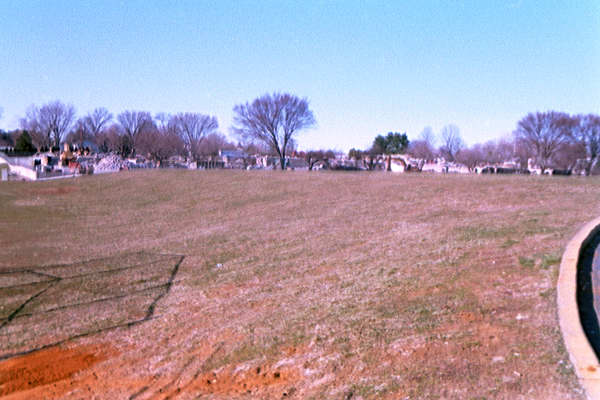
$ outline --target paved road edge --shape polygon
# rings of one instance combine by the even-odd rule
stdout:
[[[600,230],[600,217],[588,223],[580,229],[567,245],[562,257],[557,287],[557,299],[559,323],[565,345],[576,374],[580,383],[584,388],[589,399],[600,399],[600,363],[585,334],[580,319],[577,298],[577,273],[580,251]]]

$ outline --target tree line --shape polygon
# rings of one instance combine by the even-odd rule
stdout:
[[[31,105],[20,122],[20,130],[14,133],[25,136],[37,151],[58,147],[64,141],[81,147],[93,142],[101,152],[115,152],[125,157],[143,154],[159,161],[178,154],[196,162],[209,155],[215,155],[221,149],[236,148],[219,130],[219,124],[216,117],[202,113],[186,112],[171,114],[126,110],[114,117],[106,108],[98,108],[77,119],[75,107],[57,100],[40,106]],[[393,132],[376,136],[371,146],[366,150],[351,149],[348,155],[354,159],[370,160],[372,168],[376,155],[408,153],[416,158],[430,160],[441,157],[448,161],[461,163],[472,169],[478,166],[517,159],[521,168],[527,168],[530,160],[543,172],[549,168],[572,169],[579,166],[588,176],[599,164],[600,152],[600,116],[593,114],[570,115],[561,111],[531,112],[517,122],[512,138],[466,146],[456,125],[445,125],[437,135],[427,126],[416,140],[409,141],[406,133]],[[281,168],[285,170],[287,160],[292,153],[303,156],[311,168],[316,162],[333,157],[334,151],[318,150],[295,153],[298,132],[316,126],[316,121],[307,99],[286,93],[272,93],[235,106],[231,132],[241,140],[246,150],[255,153],[271,154],[279,158]],[[13,140],[21,147],[26,147],[28,140]],[[0,131],[1,139],[11,135]]]
[[[215,155],[219,150],[237,147],[218,131],[219,125],[216,117],[201,113],[187,112],[172,114],[158,113],[154,115],[145,111],[124,111],[115,117],[105,108],[98,108],[77,119],[74,106],[56,100],[40,106],[33,105],[28,108],[24,117],[20,119],[20,131],[14,132],[27,140],[14,139],[19,150],[28,150],[28,143],[39,152],[59,147],[61,143],[66,142],[82,147],[90,143],[95,144],[101,152],[114,152],[126,157],[142,154],[160,161],[175,155],[180,155],[197,162],[208,155]],[[281,168],[285,169],[287,159],[296,146],[295,137],[299,131],[315,126],[316,122],[307,99],[284,93],[264,94],[255,100],[234,106],[232,133],[243,141],[246,151],[268,153],[279,156]],[[3,137],[7,137],[8,133],[2,132]]]
[[[145,111],[124,111],[115,117],[106,108],[98,108],[77,119],[74,107],[56,100],[40,107],[32,105],[20,121],[21,130],[30,136],[33,145],[38,151],[59,147],[63,141],[82,147],[93,142],[101,152],[114,152],[126,157],[131,157],[141,153],[160,161],[178,154],[197,160],[205,153],[211,153],[210,147],[219,147],[226,142],[225,137],[218,134],[218,123],[216,117],[198,113],[180,113],[169,115],[161,113],[153,115]]]
[[[529,161],[543,173],[550,168],[569,170],[579,168],[588,176],[595,168],[600,167],[600,116],[593,114],[570,115],[563,112],[549,111],[529,113],[518,122],[511,138],[490,141],[468,147],[462,138],[458,127],[452,124],[444,126],[437,136],[429,126],[425,128],[416,140],[408,141],[405,133],[389,132],[386,136],[378,135],[367,150],[350,149],[348,157],[358,160],[373,160],[375,156],[382,154],[394,154],[407,153],[418,159],[431,160],[441,157],[448,161],[463,164],[472,170],[476,167],[491,164],[497,164],[507,161],[516,161],[522,169],[530,168]]]

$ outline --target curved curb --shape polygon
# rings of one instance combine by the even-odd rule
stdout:
[[[581,250],[600,230],[600,218],[596,218],[580,229],[567,245],[561,261],[557,289],[558,314],[560,327],[565,345],[576,374],[580,383],[584,388],[589,399],[600,399],[600,363],[584,332],[581,321],[577,301],[577,270]]]

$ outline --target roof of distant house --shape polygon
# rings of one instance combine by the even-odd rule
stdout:
[[[238,150],[219,150],[219,155],[223,157],[236,158],[243,158],[247,157],[247,155],[244,151]]]
[[[90,140],[84,140],[81,147],[84,148],[88,148],[94,152],[98,152],[99,150],[99,146],[98,148],[97,144]]]

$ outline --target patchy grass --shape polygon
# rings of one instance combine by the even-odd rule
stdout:
[[[125,398],[143,390],[144,396],[185,396],[281,398],[285,395],[295,398],[512,398],[557,399],[583,398],[563,347],[557,320],[554,290],[562,248],[580,226],[600,214],[600,179],[506,176],[397,175],[381,173],[290,173],[255,171],[163,171],[140,171],[49,182],[11,182],[0,184],[0,270],[24,270],[36,266],[67,279],[67,272],[56,266],[100,258],[134,258],[140,252],[186,255],[170,293],[157,301],[155,318],[138,325],[100,333],[78,340],[112,345],[117,354],[72,378],[73,387],[90,388],[90,397]],[[104,275],[102,280],[64,279],[65,291],[55,294],[75,299],[104,292],[118,295],[164,282],[166,272],[149,265]],[[40,319],[31,322],[35,338],[45,343],[69,329],[67,320]],[[128,320],[130,311],[147,305],[148,298],[129,297],[111,321],[90,321],[102,327]],[[18,301],[8,295],[0,298],[0,316],[7,316]],[[107,263],[92,261],[81,265],[76,273],[90,273]],[[86,320],[93,308],[72,311],[69,318]],[[1,291],[25,299],[29,291],[16,288]],[[40,301],[29,304],[31,310],[53,306]],[[33,279],[29,274],[11,275],[11,279]],[[209,375],[232,381],[213,383]],[[38,392],[37,397],[53,397],[52,392]]]
[[[526,268],[533,268],[535,264],[535,260],[531,258],[523,256],[519,256],[519,261],[520,265]]]

